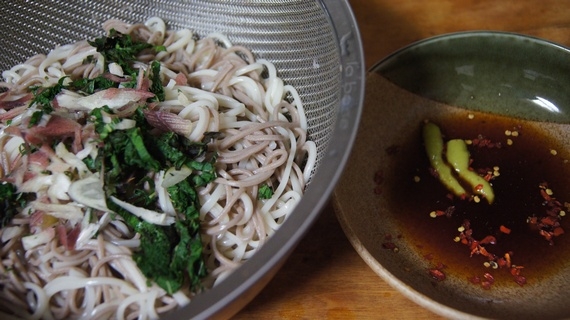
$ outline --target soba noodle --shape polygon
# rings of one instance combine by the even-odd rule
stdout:
[[[88,170],[84,160],[97,157],[97,133],[85,124],[86,110],[68,108],[80,102],[76,93],[62,92],[57,98],[56,114],[84,127],[65,132],[70,143],[55,142],[34,144],[29,123],[37,107],[31,103],[30,86],[51,87],[63,79],[94,78],[105,73],[105,58],[84,40],[73,44],[59,46],[46,55],[37,55],[3,73],[5,91],[0,97],[0,183],[8,182],[16,186],[18,191],[34,194],[34,198],[18,208],[18,212],[0,232],[0,315],[35,319],[158,318],[160,314],[188,304],[196,293],[187,286],[171,295],[145,277],[132,257],[140,244],[140,235],[132,230],[120,216],[106,212],[104,206],[87,206],[70,196],[75,181],[97,181],[99,174]],[[254,254],[285,220],[301,197],[314,166],[316,150],[315,144],[307,139],[307,122],[301,101],[295,89],[280,79],[275,68],[269,61],[256,60],[248,49],[232,45],[224,35],[214,34],[200,39],[190,30],[167,30],[164,20],[152,18],[142,24],[131,25],[115,20],[107,21],[103,27],[108,33],[112,29],[166,50],[157,52],[146,51],[137,57],[136,68],[148,70],[152,61],[160,61],[165,100],[152,105],[153,110],[176,122],[172,127],[185,127],[178,133],[193,141],[202,141],[211,131],[220,133],[207,147],[217,152],[216,179],[198,189],[203,255],[209,275],[202,280],[203,288],[214,286]],[[153,217],[167,223],[179,219],[163,183],[167,178],[164,171],[148,173],[155,186],[160,210]],[[267,199],[258,198],[258,191],[264,183],[272,187],[273,194]],[[123,77],[123,69],[109,63],[110,76]],[[56,116],[44,115],[36,126],[46,128]],[[76,243],[63,243],[62,236],[76,232]],[[112,98],[142,101],[147,97],[125,97],[121,94]],[[114,102],[94,93],[92,100],[102,99],[107,105]],[[137,89],[141,89],[142,77],[137,80]],[[121,124],[127,127],[133,124],[124,120]],[[49,225],[42,219],[51,216]]]

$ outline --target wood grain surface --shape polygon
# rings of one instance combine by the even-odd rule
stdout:
[[[363,261],[349,243],[336,219],[333,207],[325,207],[320,217],[283,267],[269,284],[252,302],[236,315],[233,319],[439,319],[442,318],[410,301],[379,278]],[[391,53],[415,41],[445,33],[470,30],[495,30],[515,32],[543,38],[570,47],[570,0],[503,0],[496,1],[472,0],[351,0],[351,4],[361,33],[367,69]]]

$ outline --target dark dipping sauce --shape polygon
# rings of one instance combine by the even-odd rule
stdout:
[[[489,235],[496,237],[496,243],[484,245],[487,250],[500,257],[510,251],[512,264],[525,267],[521,272],[529,285],[568,267],[570,259],[570,215],[561,218],[561,225],[567,233],[553,238],[553,245],[540,235],[537,229],[530,226],[527,221],[530,216],[542,217],[546,215],[545,201],[540,192],[540,184],[546,182],[553,192],[552,196],[563,204],[570,199],[570,165],[561,144],[542,133],[537,126],[523,125],[516,119],[477,113],[473,119],[455,117],[435,123],[440,127],[446,141],[457,138],[472,140],[482,137],[501,144],[500,148],[468,146],[472,161],[471,168],[479,169],[498,167],[500,175],[491,181],[495,195],[495,201],[490,206],[484,198],[479,203],[449,197],[449,192],[429,171],[430,166],[423,144],[420,123],[417,131],[412,133],[406,144],[386,151],[399,150],[391,155],[396,169],[392,171],[394,186],[382,194],[387,197],[390,208],[401,225],[401,234],[416,247],[431,264],[445,266],[442,270],[448,277],[452,275],[468,280],[474,277],[481,277],[487,272],[493,275],[495,281],[493,286],[518,286],[507,268],[494,269],[483,265],[488,259],[481,255],[470,256],[470,247],[453,239],[461,233],[457,230],[466,219],[470,221],[474,239],[480,240]],[[452,214],[431,218],[430,211],[446,210],[451,206],[455,207]],[[501,224],[511,230],[508,235],[500,231]],[[517,132],[519,136],[506,136],[506,130]],[[507,139],[512,139],[513,145],[507,145]],[[553,155],[550,150],[556,150],[557,154]]]

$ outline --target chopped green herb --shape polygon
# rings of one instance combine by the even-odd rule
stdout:
[[[261,186],[260,187],[258,191],[258,198],[261,199],[270,199],[273,195],[273,191],[271,187],[269,185],[265,184]]]
[[[104,123],[103,112],[112,114],[112,110],[104,107],[92,111],[89,120],[93,122],[102,142],[97,158],[86,161],[90,169],[103,172],[107,196],[113,195],[137,206],[153,210],[158,210],[156,202],[157,198],[153,181],[149,178],[148,173],[168,169],[177,165],[186,165],[194,169],[191,176],[167,189],[175,209],[182,216],[171,226],[157,226],[144,221],[108,201],[108,206],[124,218],[128,225],[141,235],[141,245],[133,257],[145,276],[155,282],[170,294],[180,290],[185,280],[189,278],[192,289],[199,288],[202,279],[206,274],[206,269],[202,254],[202,242],[200,237],[199,200],[195,187],[203,185],[216,178],[215,165],[216,155],[206,155],[208,146],[204,143],[194,143],[172,132],[158,134],[152,133],[152,128],[146,121],[141,107],[130,117],[138,123],[135,128],[124,130],[115,130],[112,123]]]
[[[6,226],[18,212],[17,208],[25,206],[20,193],[17,192],[16,186],[10,183],[4,182],[6,183],[0,183],[0,228]]]
[[[183,180],[177,184],[168,188],[168,191],[176,211],[183,213],[186,218],[177,222],[176,227],[181,238],[180,242],[175,249],[175,253],[172,263],[178,269],[182,268],[187,270],[190,277],[192,289],[199,286],[201,278],[206,275],[206,269],[201,257],[202,251],[200,232],[199,201],[197,193],[188,180]]]
[[[166,161],[177,169],[180,169],[181,166],[185,164],[189,165],[192,159],[197,158],[205,153],[207,149],[207,144],[203,143],[198,143],[192,142],[185,138],[173,132],[167,132],[153,138],[151,145],[155,147],[156,154],[162,155],[161,160]]]
[[[200,173],[192,176],[193,185],[198,187],[200,186],[204,186],[216,178],[215,163],[217,156],[215,155],[208,161],[201,162],[197,161],[192,161],[188,163],[188,167],[194,171]]]
[[[64,82],[67,77],[63,77],[59,79],[57,84],[50,87],[32,86],[30,89],[34,96],[29,106],[36,106],[39,110],[35,111],[32,115],[29,122],[29,127],[38,124],[41,120],[44,114],[50,114],[54,109],[52,102],[62,90],[67,89],[84,92],[88,94],[91,94],[98,90],[102,90],[114,87],[118,87],[117,83],[101,76],[91,79],[79,79],[71,82],[67,85],[64,85]]]
[[[44,111],[35,111],[31,116],[29,122],[28,127],[31,127],[39,123],[41,120],[44,114]]]
[[[80,91],[88,94],[92,94],[99,90],[103,90],[108,89],[114,87],[118,87],[118,83],[112,80],[106,78],[102,76],[98,76],[92,79],[84,78],[78,79],[73,81],[67,88],[72,89],[76,91]]]
[[[116,121],[110,123],[106,123],[103,119],[103,112],[108,114],[112,114],[112,110],[106,106],[94,109],[91,113],[91,117],[95,125],[95,130],[99,135],[99,139],[105,139],[108,135],[110,133],[114,130],[114,125],[120,121],[117,117]]]
[[[60,93],[64,86],[63,82],[65,81],[66,77],[63,77],[59,79],[57,84],[50,87],[32,86],[30,89],[35,97],[32,100],[31,105],[35,104],[49,113],[54,110],[51,103],[55,96]]]
[[[88,41],[89,44],[94,47],[104,56],[106,69],[108,69],[108,64],[113,62],[118,64],[123,70],[127,74],[131,75],[137,71],[131,66],[135,60],[137,55],[143,50],[154,47],[153,45],[145,42],[134,41],[130,35],[121,33],[113,29],[111,29],[108,36],[104,36],[100,38],[97,38],[92,41]]]
[[[130,144],[126,144],[125,154],[126,153],[125,159],[128,165],[136,165],[141,168],[146,169],[150,171],[156,172],[160,170],[161,164],[155,159],[151,155],[146,147],[142,133],[140,127],[135,127],[126,131],[130,142]]]
[[[150,78],[152,83],[151,84],[150,91],[154,93],[156,97],[153,97],[159,101],[164,101],[165,97],[165,94],[164,89],[162,85],[162,81],[160,75],[160,68],[161,70],[160,62],[154,60],[151,64],[151,71]]]
[[[39,123],[43,115],[53,112],[54,108],[52,104],[53,99],[62,91],[65,87],[63,83],[67,77],[63,77],[59,79],[57,84],[50,87],[32,86],[30,89],[34,96],[29,106],[36,106],[39,110],[34,112],[29,122],[29,127],[30,127]]]
[[[134,77],[130,77],[130,80],[123,82],[122,83],[122,87],[127,88],[136,88],[137,86],[137,78],[133,76]]]

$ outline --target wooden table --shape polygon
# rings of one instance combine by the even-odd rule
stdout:
[[[235,319],[433,319],[441,318],[404,297],[373,273],[353,249],[337,221],[333,208],[331,204],[323,210],[320,218],[283,267],[268,285]],[[498,30],[515,32],[544,38],[570,47],[570,0],[506,0],[500,1],[466,0],[350,0],[362,36],[367,68],[390,53],[417,40],[444,33],[468,30]]]

